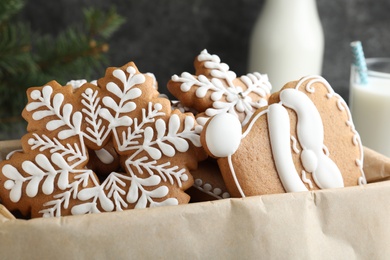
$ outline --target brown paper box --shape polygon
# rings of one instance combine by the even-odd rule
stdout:
[[[29,220],[14,219],[5,209],[0,206],[0,259],[179,259],[371,259],[387,259],[390,255],[390,193],[390,180],[362,186],[328,190],[248,197],[243,199],[229,199],[195,204],[107,213],[46,219],[41,218]],[[375,160],[384,161],[381,155],[375,153],[369,161]],[[371,177],[370,167],[365,174]]]

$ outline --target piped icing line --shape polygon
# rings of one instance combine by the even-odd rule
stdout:
[[[314,93],[316,89],[312,85],[317,82],[322,83],[326,87],[328,91],[327,98],[329,99],[333,97],[337,97],[337,106],[340,111],[345,111],[347,114],[347,118],[346,125],[349,126],[351,131],[352,131],[353,135],[352,141],[354,145],[358,146],[360,151],[360,156],[354,161],[359,168],[361,175],[358,181],[358,184],[363,185],[367,183],[363,169],[364,152],[363,147],[360,136],[354,126],[351,113],[346,102],[339,94],[335,93],[330,85],[327,80],[320,76],[308,76],[302,78],[296,85],[295,90],[301,88],[305,81],[309,81],[306,85],[305,90],[310,93]]]
[[[180,89],[183,93],[188,92],[191,88],[196,87],[195,94],[197,98],[204,98],[207,93],[211,93],[210,97],[212,101],[212,105],[205,110],[205,115],[209,118],[217,114],[227,112],[236,115],[237,117],[241,116],[242,125],[246,125],[253,114],[255,110],[268,104],[267,98],[272,88],[267,75],[263,75],[257,72],[245,74],[238,79],[245,85],[245,89],[236,83],[237,76],[234,72],[229,70],[229,66],[225,63],[222,63],[219,57],[208,53],[207,50],[204,50],[198,55],[197,60],[203,63],[204,68],[209,69],[211,78],[205,75],[194,76],[187,72],[182,73],[180,76],[174,74],[170,80],[181,83]],[[258,96],[259,100],[253,100],[251,94]],[[200,121],[205,123],[206,120]]]
[[[268,109],[269,108],[265,109],[257,114],[251,121],[246,129],[243,133],[242,135],[242,139],[246,137],[253,127],[253,126],[260,117],[267,113],[268,113]]]
[[[290,138],[292,142],[292,148],[295,153],[299,154],[300,151],[297,146],[297,141],[295,137],[293,136],[290,137]]]
[[[14,150],[10,152],[6,155],[5,160],[9,160],[13,154],[17,153],[18,152],[23,152],[23,149],[16,149],[18,150]]]
[[[246,197],[246,196],[237,178],[237,175],[236,175],[234,167],[232,161],[232,156],[230,155],[227,157],[230,170],[235,184],[241,196],[242,197]]]
[[[275,162],[276,169],[283,186],[287,192],[293,192],[306,191],[308,190],[300,178],[296,170],[292,157],[290,146],[290,121],[288,113],[286,109],[282,105],[278,104],[271,104],[268,109],[268,123],[272,154]]]
[[[236,175],[233,163],[232,162],[232,158],[231,158],[235,151],[234,152],[229,154],[227,158],[229,167],[231,173],[235,184],[241,196],[242,197],[246,197],[244,191],[243,191],[239,182]],[[262,116],[268,112],[268,109],[264,109],[264,110],[258,113],[251,121],[248,125],[246,130],[242,133],[241,138],[241,140],[245,138],[251,130],[256,121]]]
[[[307,178],[307,177],[306,173],[303,169],[301,173],[302,179],[302,181],[307,184],[308,184],[310,189],[313,189],[313,185],[311,180]]]
[[[236,114],[236,110],[239,112],[243,112],[246,114],[245,119],[241,122],[244,126],[249,120],[255,108],[265,106],[269,103],[264,98],[269,94],[272,87],[271,86],[266,75],[262,75],[256,72],[245,75],[240,77],[247,87],[248,89],[244,90],[233,82],[237,77],[235,73],[229,70],[229,66],[225,63],[221,63],[220,58],[216,55],[212,55],[207,52],[207,50],[203,50],[198,57],[198,61],[204,61],[205,68],[210,69],[211,76],[225,80],[227,84],[226,88],[223,87],[215,92],[213,96],[218,96],[218,98],[214,98],[213,108],[206,109],[205,114],[211,117],[221,109],[226,109],[229,113]],[[257,103],[253,102],[249,96],[252,91],[262,97]],[[225,95],[228,103],[218,101],[220,97],[221,95]]]
[[[295,89],[285,89],[280,94],[281,103],[285,106],[295,111],[298,117],[297,126],[297,133],[298,139],[303,149],[301,153],[301,159],[303,167],[307,172],[311,172],[315,183],[321,188],[329,188],[344,187],[344,184],[341,172],[337,166],[329,157],[325,155],[323,150],[324,144],[324,129],[321,116],[315,105],[307,95],[302,92]]]
[[[181,188],[183,183],[189,180],[186,169],[168,162],[162,163],[158,161],[163,156],[172,157],[177,152],[187,152],[191,144],[197,147],[201,147],[199,134],[195,130],[195,119],[191,116],[180,117],[176,114],[166,115],[160,111],[162,107],[161,103],[148,102],[147,107],[142,107],[142,119],[131,118],[126,114],[135,110],[137,105],[134,101],[142,95],[140,84],[146,83],[144,76],[138,73],[135,67],[129,65],[126,70],[129,75],[118,68],[111,73],[123,84],[118,85],[112,81],[108,82],[106,88],[99,88],[91,86],[77,88],[74,93],[80,96],[81,104],[78,99],[66,99],[64,92],[68,89],[53,82],[29,92],[29,102],[25,109],[30,113],[29,119],[33,121],[48,118],[46,124],[33,133],[26,142],[30,147],[23,152],[33,151],[37,153],[34,158],[27,158],[17,168],[10,163],[2,166],[2,173],[7,179],[3,185],[9,192],[10,201],[18,202],[23,194],[32,199],[41,191],[46,195],[51,195],[58,186],[60,193],[54,195],[51,200],[43,204],[43,209],[38,212],[45,217],[54,216],[61,216],[61,210],[71,208],[71,214],[95,213],[103,211],[119,211],[132,202],[137,208],[151,207],[165,205],[176,205],[179,201],[175,198],[166,198],[168,187],[164,185],[158,186],[163,180]],[[119,146],[125,144],[124,149],[136,150],[125,162],[125,173],[112,172],[101,185],[94,173],[83,166],[88,161],[86,140],[101,143],[112,134]],[[78,199],[80,204],[72,205],[69,199]],[[136,159],[141,150],[145,152],[145,156]],[[130,126],[138,126],[134,136]],[[100,100],[100,91],[104,91],[106,95]],[[80,103],[83,113],[75,109]],[[44,135],[43,130],[53,133],[49,136]],[[82,127],[92,122],[95,126]],[[120,133],[118,129],[123,127],[127,129]],[[108,120],[108,127],[101,123]],[[119,137],[124,137],[124,142],[120,142]],[[119,104],[115,101],[115,97],[119,98]],[[112,159],[105,157],[107,163]],[[166,121],[160,117],[165,116]],[[67,140],[63,145],[62,140]]]

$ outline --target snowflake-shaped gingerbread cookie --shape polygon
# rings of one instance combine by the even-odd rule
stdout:
[[[195,59],[194,64],[196,75],[193,75],[187,72],[183,72],[180,76],[174,74],[168,84],[168,89],[174,96],[180,100],[183,105],[194,109],[199,112],[204,112],[197,117],[198,122],[203,125],[207,120],[210,117],[220,113],[230,113],[238,117],[243,126],[247,124],[253,113],[259,108],[268,105],[267,100],[270,94],[271,86],[267,76],[257,72],[237,77],[235,73],[229,70],[229,66],[225,63],[222,63],[218,56],[209,54],[207,50],[203,50]]]
[[[7,160],[0,163],[0,197],[3,204],[11,210],[18,210],[25,216],[37,217],[42,216],[58,216],[101,212],[120,211],[126,209],[152,207],[166,205],[175,205],[189,202],[189,197],[184,191],[194,183],[189,170],[196,168],[199,154],[200,139],[195,118],[189,114],[183,114],[178,111],[171,111],[169,100],[157,97],[159,94],[153,85],[154,80],[150,76],[140,73],[134,63],[130,63],[120,68],[108,68],[105,76],[93,84],[84,82],[75,88],[70,85],[62,86],[53,81],[41,87],[30,88],[27,92],[28,102],[22,115],[28,122],[28,132],[22,139],[23,151],[16,152]],[[102,160],[109,160],[110,154],[103,151],[108,145],[113,146],[120,157],[120,166],[100,181],[95,172],[85,166],[92,164],[88,151],[97,151]]]

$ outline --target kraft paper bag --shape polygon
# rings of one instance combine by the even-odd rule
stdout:
[[[13,218],[5,208],[0,205],[0,259],[7,259],[237,259],[388,259],[390,255],[390,181],[383,181],[362,186],[305,192],[258,196],[236,199],[229,199],[184,205],[77,216],[70,216],[58,218],[23,220]],[[385,165],[380,169],[389,169],[381,155],[375,154],[368,161],[380,159]],[[369,167],[366,175],[373,176],[370,172],[374,167]]]

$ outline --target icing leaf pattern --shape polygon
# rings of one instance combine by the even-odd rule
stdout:
[[[183,194],[183,190],[190,187],[193,181],[186,164],[197,159],[184,155],[192,148],[200,147],[199,131],[194,117],[177,111],[171,113],[170,106],[164,107],[166,99],[158,98],[158,94],[148,76],[140,73],[132,62],[120,68],[108,69],[105,77],[92,84],[84,82],[76,88],[69,86],[61,86],[53,81],[42,87],[31,89],[28,93],[29,101],[23,114],[29,124],[29,133],[25,137],[27,144],[21,153],[16,153],[0,165],[1,173],[5,178],[0,188],[8,191],[11,202],[31,201],[42,194],[51,197],[37,212],[31,212],[33,216],[51,217],[72,214],[84,214],[105,211],[120,211],[126,209],[151,207],[184,203],[188,196],[181,198],[168,196],[171,189],[180,189]],[[114,139],[115,148],[123,159],[123,172],[112,172],[101,183],[93,171],[85,168],[88,161],[88,149],[101,149],[110,139]],[[177,155],[181,156],[178,164],[168,159]],[[22,160],[21,166],[17,166],[13,161],[14,156]],[[144,97],[144,93],[154,91],[155,95]],[[36,124],[40,119],[45,124]]]
[[[180,76],[176,75],[172,76],[170,83],[168,87],[175,96],[175,83],[179,83],[179,88],[181,92],[185,93],[193,91],[196,99],[209,99],[210,103],[196,107],[196,101],[192,104],[184,104],[189,106],[194,105],[199,112],[204,112],[203,118],[208,118],[220,113],[230,113],[238,117],[243,125],[247,124],[250,118],[256,109],[268,105],[267,99],[270,94],[271,86],[267,76],[256,72],[245,75],[238,78],[234,72],[229,70],[229,66],[225,63],[222,63],[218,56],[209,54],[207,50],[203,50],[197,58],[198,65],[195,65],[197,70],[202,69],[196,76],[184,71]],[[197,121],[203,125],[207,120],[202,119]],[[180,101],[185,103],[185,99]]]

